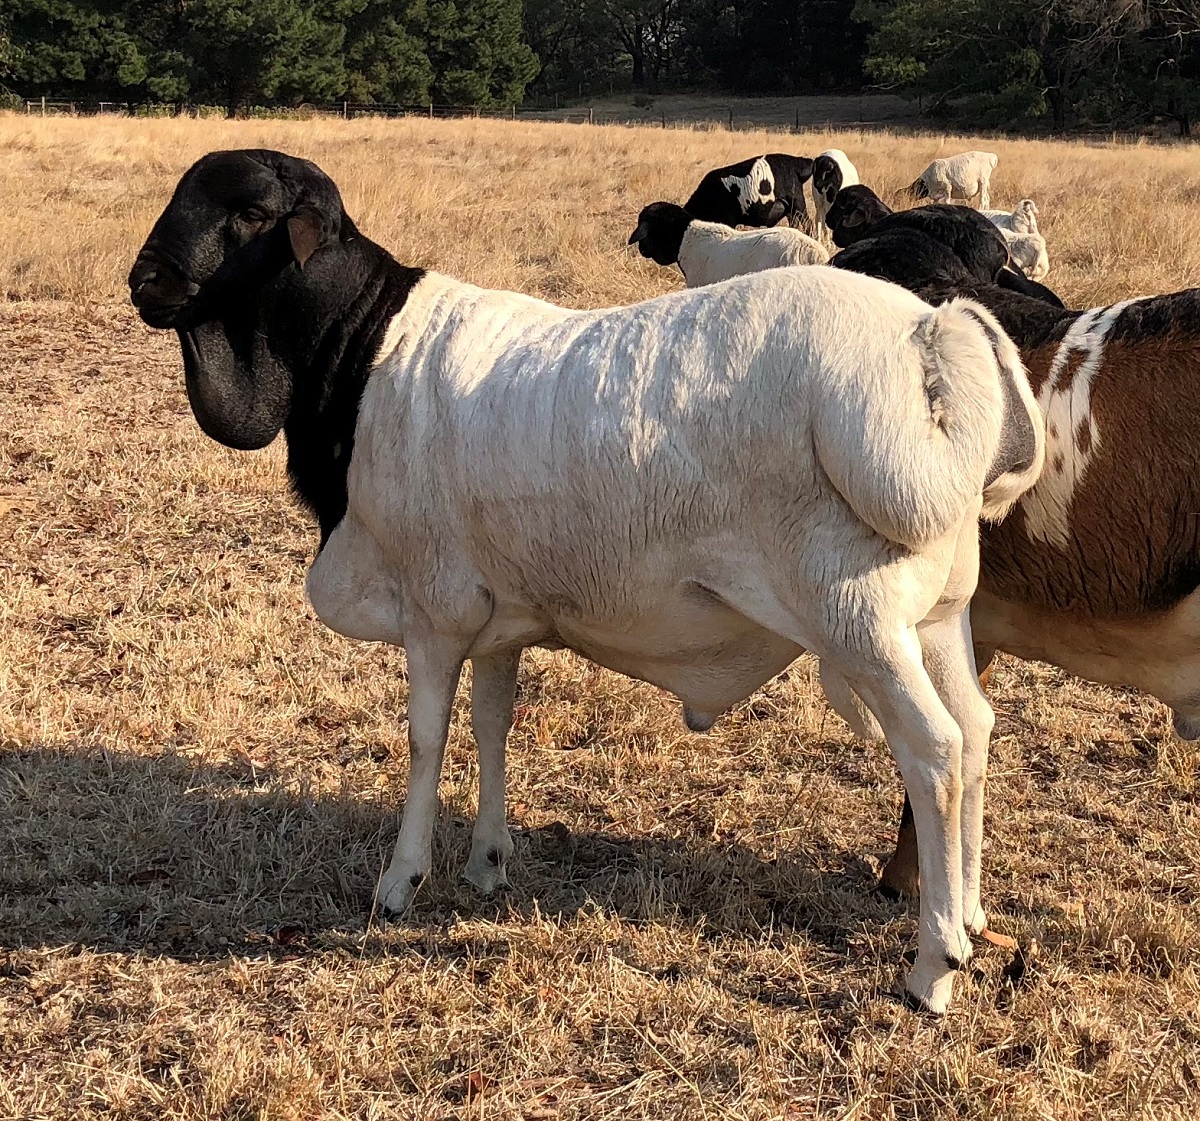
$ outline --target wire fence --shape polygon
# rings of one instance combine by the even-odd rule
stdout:
[[[360,103],[344,101],[333,103],[307,103],[294,107],[245,106],[237,111],[239,117],[257,119],[369,119],[373,118],[498,119],[598,125],[607,124],[636,125],[666,128],[724,128],[729,130],[790,129],[796,133],[831,122],[812,119],[796,107],[793,119],[765,121],[762,116],[744,107],[709,107],[703,110],[679,110],[659,107],[611,109],[587,107],[548,108],[516,106],[498,107]],[[227,117],[229,112],[221,106],[35,98],[21,102],[25,114],[47,117],[111,115],[133,117]],[[839,125],[877,125],[885,122],[887,115],[872,114],[864,101],[856,120],[838,121]]]

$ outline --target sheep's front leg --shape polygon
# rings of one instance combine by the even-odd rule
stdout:
[[[484,658],[473,659],[472,704],[472,725],[479,756],[479,802],[470,855],[462,874],[466,880],[486,894],[507,883],[506,865],[514,847],[507,826],[505,807],[505,758],[506,738],[511,727],[520,653],[520,649]]]
[[[989,743],[994,724],[994,713],[981,687],[972,644],[968,613],[964,610],[960,615],[929,624],[919,630],[926,670],[940,697],[962,732],[962,754],[961,773],[962,917],[967,934],[978,935],[988,924],[980,902],[981,857],[984,794]]]
[[[871,677],[855,673],[850,680],[878,719],[902,773],[912,801],[919,846],[921,897],[917,958],[905,984],[909,1000],[920,1009],[940,1014],[948,1008],[956,972],[970,959],[972,949],[962,925],[963,864],[961,835],[962,733],[937,693],[923,665],[917,636],[905,631],[903,644],[889,653],[877,655]]]
[[[438,808],[438,790],[453,701],[464,659],[462,651],[442,641],[414,642],[406,646],[409,680],[409,726],[410,776],[400,831],[391,861],[378,886],[377,898],[381,911],[398,915],[409,907],[417,889],[430,873],[432,861],[432,835]]]

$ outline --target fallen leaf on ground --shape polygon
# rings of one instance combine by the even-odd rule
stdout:
[[[993,931],[989,928],[985,928],[980,937],[985,941],[993,945],[1003,948],[1015,951],[1018,947],[1018,943],[1016,939],[1008,935]]]

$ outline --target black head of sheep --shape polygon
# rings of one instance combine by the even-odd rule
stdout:
[[[825,218],[825,223],[831,232],[834,243],[840,248],[846,248],[865,236],[873,225],[893,211],[869,188],[863,185],[853,185],[839,190]]]
[[[256,291],[282,281],[288,265],[304,266],[315,251],[336,241],[347,226],[353,232],[335,183],[311,162],[268,150],[214,152],[198,160],[182,177],[168,205],[152,229],[129,276],[132,301],[149,326],[177,327],[200,321],[238,298],[246,289]]]
[[[423,273],[401,266],[383,249],[360,234],[346,213],[334,181],[310,161],[269,150],[215,151],[199,160],[184,174],[137,257],[129,276],[131,301],[151,327],[175,330],[180,340],[189,402],[201,428],[219,442],[238,449],[264,448],[283,430],[287,434],[289,472],[298,495],[318,516],[325,536],[346,509],[345,479],[359,402],[385,330]]]
[[[673,203],[660,201],[652,203],[643,208],[638,217],[638,224],[628,240],[629,245],[637,245],[641,256],[654,260],[658,265],[667,266],[677,263],[685,232],[694,218],[683,207]]]

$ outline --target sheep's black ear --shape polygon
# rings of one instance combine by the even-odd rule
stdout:
[[[842,227],[853,228],[864,224],[865,220],[865,215],[862,207],[857,207],[848,213],[841,223]]]
[[[308,260],[316,250],[330,241],[330,232],[324,219],[316,207],[308,204],[300,204],[287,218],[287,230],[294,257],[299,267],[303,269]]]
[[[628,239],[628,245],[633,245],[640,242],[650,235],[651,231],[649,222],[642,221],[635,229]]]

